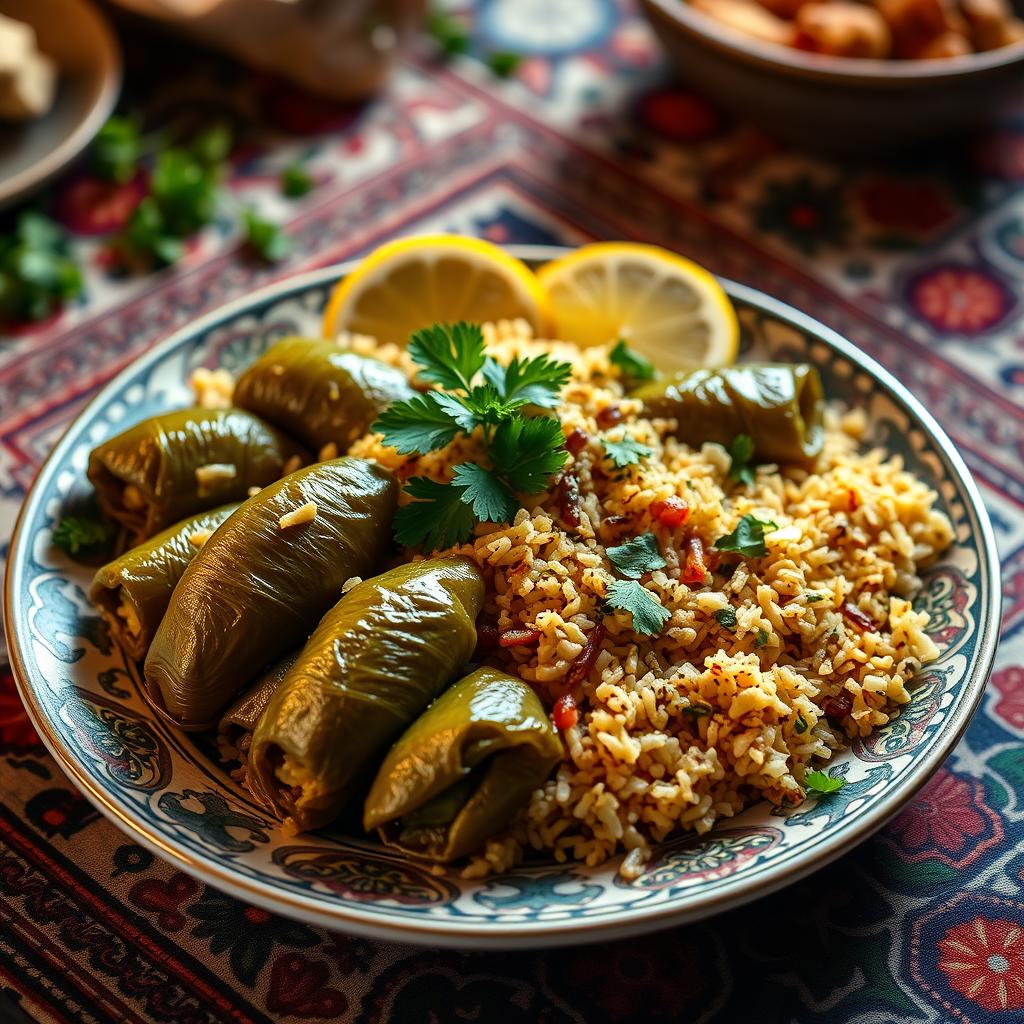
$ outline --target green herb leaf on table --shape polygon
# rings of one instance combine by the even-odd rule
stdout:
[[[809,792],[813,792],[823,795],[829,795],[842,789],[846,785],[846,780],[826,773],[819,770],[806,773],[804,783],[805,789]]]
[[[447,397],[438,392],[430,392],[392,404],[374,423],[372,429],[383,435],[384,443],[394,448],[401,454],[424,454],[446,446],[451,443],[463,427],[442,403]],[[464,413],[464,409],[458,405],[459,410]]]
[[[494,433],[490,448],[491,460],[513,490],[527,494],[534,494],[544,489],[551,476],[562,467],[568,456],[564,443],[564,437],[559,420],[547,417],[526,418],[519,416],[500,423]]]
[[[150,181],[151,195],[159,205],[168,229],[179,238],[188,237],[214,220],[219,196],[220,176],[217,169],[204,164],[188,151],[176,149],[168,149],[159,154]]]
[[[407,482],[405,490],[415,500],[399,508],[393,522],[395,539],[406,547],[421,547],[428,552],[463,543],[471,537],[476,520],[471,506],[463,501],[463,489],[422,477],[414,477]]]
[[[201,163],[208,167],[218,167],[226,161],[230,153],[233,143],[233,134],[231,130],[226,124],[220,123],[209,126],[198,134],[192,141],[189,148],[192,155]]]
[[[737,552],[747,557],[762,557],[768,552],[764,537],[765,533],[779,528],[777,524],[769,520],[763,521],[748,512],[742,517],[734,530],[716,541],[714,546],[717,550]]]
[[[651,637],[659,635],[664,625],[670,617],[669,611],[662,606],[651,593],[635,580],[615,580],[609,587],[606,602],[610,608],[628,611],[632,616],[632,628],[637,634]]]
[[[444,11],[434,9],[428,13],[426,21],[426,29],[446,56],[452,56],[465,53],[469,50],[470,36],[467,27],[460,21]]]
[[[755,447],[753,439],[748,434],[737,434],[728,446],[727,450],[731,459],[729,474],[730,478],[737,480],[746,485],[752,485],[755,480],[755,469],[752,463]]]
[[[517,405],[531,404],[544,408],[551,408],[557,405],[560,394],[570,379],[571,373],[570,364],[554,360],[545,355],[525,359],[514,358],[507,367],[503,367],[492,359],[487,359],[483,367],[484,377],[506,403]]]
[[[315,183],[313,178],[301,164],[291,163],[282,170],[280,178],[280,187],[283,194],[289,198],[301,198],[310,192],[314,187]]]
[[[605,553],[619,574],[625,577],[639,580],[645,573],[666,567],[666,563],[660,552],[656,539],[651,532],[633,538],[618,546],[609,547]]]
[[[259,216],[254,210],[248,209],[243,212],[243,224],[248,247],[258,256],[266,262],[278,262],[288,256],[293,248],[293,241],[279,225]]]
[[[478,521],[499,523],[512,521],[520,505],[512,492],[494,472],[474,463],[468,462],[456,466],[451,486],[462,491],[461,500],[472,507],[473,514]]]
[[[652,449],[631,437],[627,436],[619,441],[604,439],[603,444],[606,456],[616,468],[624,468],[649,458],[653,453]]]
[[[461,322],[448,325],[436,324],[418,331],[413,334],[408,346],[409,355],[421,368],[421,377],[448,390],[461,389],[468,393],[472,390],[472,380],[484,366],[485,358],[483,333],[479,325]]]
[[[131,180],[135,174],[142,151],[142,143],[137,123],[129,118],[114,116],[109,118],[99,130],[91,144],[89,158],[91,167],[96,176],[105,180],[123,184]]]
[[[657,376],[657,370],[653,363],[641,354],[629,348],[623,339],[619,339],[609,354],[610,362],[619,369],[628,389],[639,383],[652,380]]]
[[[102,519],[79,516],[65,516],[58,523],[52,532],[52,544],[72,556],[93,554],[105,548],[113,539],[113,531],[110,525]]]
[[[67,301],[79,296],[83,287],[83,277],[79,267],[69,254],[64,232],[50,219],[34,211],[26,211],[20,215],[12,232],[0,238],[0,320],[14,322],[43,320]]]
[[[737,617],[734,609],[730,608],[723,608],[716,611],[714,616],[716,620],[722,627],[733,631],[737,626]]]
[[[116,243],[118,250],[131,261],[144,258],[148,261],[169,265],[175,263],[184,253],[184,241],[169,229],[159,204],[153,196],[146,196],[133,212]]]
[[[522,62],[522,56],[512,51],[496,51],[489,54],[487,58],[488,67],[496,76],[504,78],[512,75],[518,68]]]

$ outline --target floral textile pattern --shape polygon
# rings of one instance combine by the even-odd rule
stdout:
[[[953,987],[969,999],[990,1011],[1016,1010],[1024,1007],[1024,925],[1017,921],[979,917],[950,928],[939,942],[940,955],[939,966]]]

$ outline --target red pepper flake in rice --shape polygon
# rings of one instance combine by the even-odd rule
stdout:
[[[539,630],[528,628],[517,628],[503,631],[498,638],[499,645],[503,648],[531,645],[538,643],[542,634]]]
[[[848,505],[850,512],[855,511],[859,508],[860,504],[858,496],[855,490],[849,487],[848,492]]]
[[[675,528],[684,525],[689,516],[689,507],[683,499],[677,496],[670,497],[653,501],[650,506],[651,516],[661,524],[669,528]]]
[[[598,623],[589,633],[585,642],[583,649],[574,661],[567,674],[566,679],[567,686],[572,687],[580,685],[587,679],[601,649],[606,633],[606,628],[603,623]]]
[[[595,419],[599,427],[603,429],[607,429],[619,423],[624,419],[623,414],[618,405],[609,405],[597,412]]]
[[[555,703],[552,710],[552,719],[557,729],[564,732],[576,725],[578,721],[578,711],[575,699],[569,694],[563,694]]]
[[[557,494],[561,519],[569,528],[574,529],[579,526],[581,513],[580,504],[581,498],[578,478],[572,473],[564,473],[558,481]]]
[[[852,694],[844,689],[836,695],[823,699],[820,706],[825,717],[838,721],[846,717],[851,713],[854,703]]]
[[[699,537],[690,537],[687,541],[687,551],[681,575],[682,582],[691,585],[704,585],[707,580],[708,570],[703,542]]]
[[[862,631],[872,631],[877,627],[870,617],[858,608],[847,602],[841,606],[841,612],[844,618],[853,625]]]
[[[587,444],[589,440],[588,436],[584,431],[579,428],[575,428],[565,437],[565,447],[571,454],[576,455],[580,453]]]

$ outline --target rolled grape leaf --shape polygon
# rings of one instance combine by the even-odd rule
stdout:
[[[202,545],[198,542],[206,534],[211,534],[239,505],[231,504],[186,519],[163,531],[100,568],[95,574],[89,596],[108,622],[111,633],[128,655],[137,660],[143,660],[169,604],[175,587],[189,563]]]
[[[258,786],[281,816],[287,816],[300,831],[331,823],[351,797],[356,784],[395,738],[467,664],[477,644],[475,621],[483,605],[484,583],[477,566],[465,558],[449,557],[408,563],[356,586],[325,616],[271,700],[257,726],[251,747],[250,766]]]
[[[811,462],[820,454],[824,438],[824,397],[817,369],[806,364],[748,363],[720,369],[701,369],[645,385],[631,394],[644,402],[644,415],[659,418],[674,418],[677,422],[676,436],[696,449],[707,440],[727,446],[739,434],[749,435],[754,443],[754,457],[761,462]]]
[[[332,442],[343,453],[392,402],[410,397],[415,393],[403,372],[379,361],[347,351],[331,341],[289,337],[278,342],[242,374],[235,385],[234,404],[260,416],[300,440],[316,453]]]
[[[87,474],[95,488],[101,509],[131,532],[140,541],[186,517],[223,504],[244,499],[252,486],[261,487],[279,478],[290,458],[305,455],[300,448],[280,431],[246,411],[190,408],[156,416],[141,422],[95,448],[90,455]]]
[[[156,709],[181,727],[202,728],[213,724],[226,704],[275,660],[304,641],[321,616],[340,598],[343,585],[352,577],[372,575],[390,543],[391,521],[397,502],[397,483],[387,469],[366,460],[344,458],[311,465],[269,485],[241,505],[222,525],[188,565],[152,643],[145,664],[145,688]],[[314,515],[289,526],[289,515],[304,507]]]
[[[532,689],[518,678],[486,666],[465,677],[441,695],[397,740],[382,764],[366,800],[364,810],[364,826],[368,832],[376,828],[385,844],[439,862],[449,862],[481,849],[487,840],[505,827],[537,787],[542,785],[563,755],[562,741]]]

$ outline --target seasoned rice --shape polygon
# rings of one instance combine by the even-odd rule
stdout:
[[[825,766],[835,750],[887,723],[909,699],[907,683],[938,652],[927,634],[928,615],[914,611],[910,601],[920,586],[919,571],[949,545],[954,533],[932,490],[904,469],[900,457],[862,446],[867,422],[861,410],[827,410],[825,447],[815,471],[761,465],[750,488],[729,480],[730,457],[720,445],[706,444],[697,452],[672,437],[672,420],[646,420],[637,401],[628,399],[606,349],[531,340],[529,325],[517,320],[484,327],[489,352],[501,362],[544,352],[571,363],[574,373],[557,414],[566,434],[579,429],[588,440],[569,465],[580,480],[581,510],[578,529],[563,527],[556,490],[529,498],[511,526],[480,525],[472,542],[456,549],[477,561],[488,583],[485,613],[501,630],[526,629],[539,632],[539,643],[496,650],[491,660],[532,684],[549,705],[566,691],[566,678],[598,621],[607,633],[588,677],[571,690],[579,706],[579,722],[564,732],[566,758],[509,828],[464,870],[467,878],[505,869],[530,849],[594,865],[625,851],[621,872],[628,878],[640,874],[653,846],[679,829],[701,833],[760,799],[795,805],[803,799],[805,773]],[[633,633],[629,614],[602,605],[613,576],[605,547],[651,531],[667,564],[644,583],[671,615],[660,637],[648,640]],[[764,558],[743,558],[730,577],[716,571],[702,587],[680,581],[687,537],[700,537],[707,551],[748,512],[777,523]],[[400,456],[371,433],[352,444],[350,454],[373,458],[401,473],[449,480],[454,464],[478,455],[475,439],[459,438],[447,449],[421,457]],[[633,437],[654,450],[650,459],[613,473],[601,459],[600,437]],[[651,515],[651,504],[671,496],[683,497],[690,511],[685,526],[669,529]],[[405,350],[356,337],[354,348],[415,373]],[[615,426],[601,430],[597,416],[615,406],[623,417]],[[735,611],[735,627],[721,624],[714,614],[727,607]],[[861,631],[858,611],[878,625]]]

